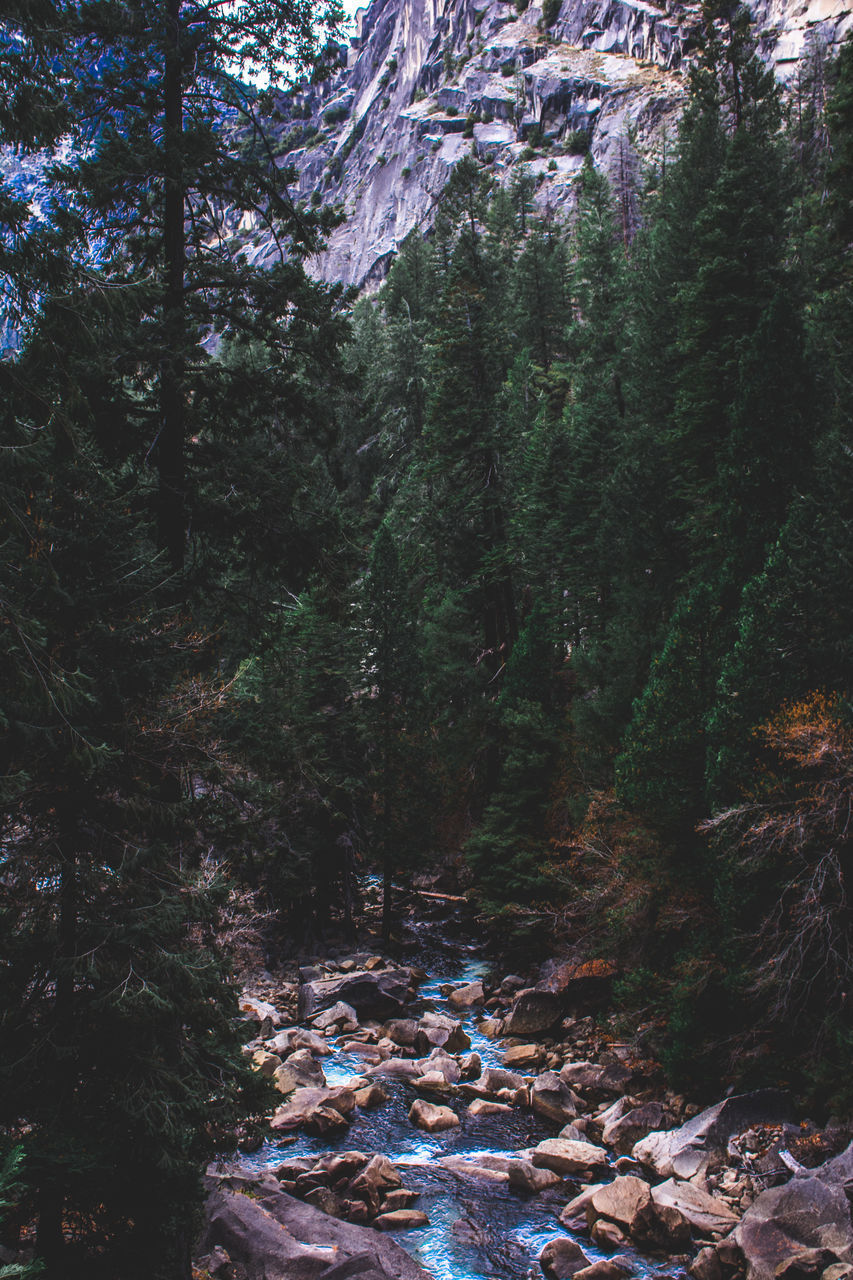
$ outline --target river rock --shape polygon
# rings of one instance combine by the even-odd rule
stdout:
[[[440,1047],[432,1051],[426,1059],[420,1060],[420,1064],[424,1072],[436,1073],[440,1075],[445,1083],[452,1085],[457,1084],[461,1078],[461,1068],[457,1060]]]
[[[473,1117],[497,1115],[502,1114],[512,1113],[513,1107],[507,1104],[483,1098],[475,1098],[470,1103],[468,1109],[468,1114]]]
[[[504,1020],[497,1018],[487,1018],[477,1024],[477,1030],[487,1038],[493,1040],[498,1038],[503,1034],[504,1024]]]
[[[694,1280],[723,1280],[723,1270],[716,1248],[707,1245],[700,1250],[687,1269],[687,1273]]]
[[[604,1171],[607,1167],[607,1156],[603,1150],[589,1143],[561,1139],[557,1138],[542,1141],[533,1149],[532,1162],[537,1167],[549,1168],[563,1176],[587,1176]]]
[[[358,1029],[358,1017],[354,1008],[344,1001],[337,1001],[330,1008],[322,1010],[311,1019],[313,1026],[322,1030],[333,1028],[340,1031],[351,1032]]]
[[[626,1067],[618,1063],[605,1065],[584,1061],[565,1063],[560,1072],[560,1079],[572,1089],[593,1100],[599,1100],[624,1094],[632,1074]]]
[[[383,1104],[388,1098],[388,1092],[377,1083],[371,1083],[355,1090],[356,1105],[363,1110],[369,1110]]]
[[[257,1023],[261,1028],[266,1022],[272,1027],[280,1026],[285,1019],[278,1009],[271,1003],[249,995],[242,995],[239,1000],[239,1009],[244,1019]]]
[[[635,1144],[632,1154],[643,1166],[662,1178],[676,1177],[685,1180],[707,1170],[715,1159],[724,1152],[731,1137],[750,1125],[783,1123],[790,1117],[791,1105],[788,1096],[777,1090],[769,1089],[729,1098],[707,1109],[677,1129],[661,1132],[652,1132]]]
[[[373,1226],[384,1231],[397,1231],[414,1229],[429,1225],[429,1218],[423,1211],[405,1208],[381,1214],[374,1219]]]
[[[517,1092],[525,1087],[525,1082],[521,1075],[501,1068],[487,1067],[478,1078],[465,1088],[482,1096],[495,1096],[503,1091]]]
[[[451,1108],[430,1103],[422,1099],[416,1099],[408,1112],[409,1120],[418,1127],[430,1132],[441,1132],[448,1129],[458,1127],[460,1123],[459,1118]]]
[[[534,1036],[547,1032],[559,1021],[563,1011],[563,1005],[560,997],[550,992],[530,989],[521,992],[516,996],[509,1014],[504,1023],[504,1033],[508,1036],[517,1036],[521,1037]]]
[[[515,1189],[534,1194],[553,1186],[559,1185],[562,1180],[560,1175],[549,1169],[536,1167],[530,1160],[522,1159],[514,1159],[508,1169],[508,1177],[509,1185]]]
[[[349,1183],[346,1194],[362,1200],[366,1203],[371,1214],[377,1213],[387,1193],[392,1190],[401,1189],[402,1179],[385,1155],[377,1154],[371,1158]]]
[[[307,1126],[315,1123],[315,1112],[321,1111],[332,1111],[343,1117],[347,1117],[356,1105],[354,1090],[345,1087],[333,1088],[297,1088],[286,1103],[277,1109],[270,1122],[271,1129],[278,1131],[294,1129],[303,1124]],[[316,1120],[317,1124],[323,1126],[328,1117],[324,1115]]]
[[[448,998],[448,1004],[457,1009],[469,1009],[477,1005],[482,1005],[485,1000],[485,993],[482,982],[478,980],[453,989]]]
[[[392,1079],[415,1080],[423,1074],[423,1061],[392,1058],[368,1068],[365,1073],[369,1077],[379,1076]]]
[[[505,1050],[503,1059],[506,1069],[524,1071],[533,1070],[540,1065],[544,1057],[544,1051],[540,1045],[534,1044],[522,1044],[509,1047]]]
[[[271,1047],[274,1052],[284,1057],[299,1049],[308,1049],[313,1055],[322,1057],[331,1055],[332,1049],[323,1037],[308,1029],[297,1027],[292,1027],[277,1034],[271,1043]]]
[[[300,1049],[290,1055],[285,1062],[275,1069],[272,1077],[276,1087],[281,1093],[290,1093],[295,1089],[302,1087],[321,1088],[325,1087],[326,1081],[323,1070],[319,1063],[307,1049]]]
[[[577,1100],[571,1089],[563,1083],[559,1075],[554,1072],[547,1072],[540,1075],[534,1080],[530,1093],[531,1108],[534,1112],[560,1125],[565,1125],[574,1119],[578,1113]]]
[[[778,1269],[806,1249],[828,1249],[839,1262],[850,1263],[853,1259],[853,1226],[851,1222],[850,1206],[842,1186],[829,1184],[815,1176],[798,1176],[781,1186],[764,1191],[756,1199],[730,1237],[738,1246],[746,1262],[748,1280],[772,1280]]]
[[[668,1206],[678,1210],[701,1236],[719,1238],[730,1233],[739,1221],[739,1217],[726,1202],[708,1193],[692,1183],[671,1179],[652,1189],[652,1197],[657,1207]]]
[[[471,1041],[460,1022],[442,1014],[427,1012],[419,1021],[415,1041],[415,1048],[419,1053],[428,1054],[433,1048],[443,1048],[449,1053],[460,1053],[471,1048]]]
[[[590,1231],[591,1240],[604,1252],[613,1253],[623,1250],[631,1244],[627,1235],[617,1224],[607,1219],[601,1218],[595,1221]]]
[[[844,1189],[849,1199],[853,1199],[853,1142],[840,1154],[827,1161],[806,1175],[815,1177],[829,1185],[839,1186]]]
[[[579,1245],[569,1237],[548,1241],[539,1256],[539,1263],[544,1274],[552,1280],[568,1280],[583,1268],[589,1267],[590,1261]]]
[[[383,1029],[383,1034],[400,1047],[414,1048],[419,1023],[414,1019],[393,1019]]]
[[[604,1123],[602,1134],[603,1141],[624,1156],[630,1154],[637,1142],[653,1130],[662,1131],[666,1129],[669,1116],[663,1104],[655,1101],[624,1110],[623,1114],[611,1118]]]
[[[611,1183],[596,1191],[589,1199],[586,1207],[587,1221],[591,1228],[599,1218],[605,1218],[623,1228],[632,1237],[649,1221],[655,1217],[651,1187],[641,1179],[631,1176],[618,1177]]]
[[[263,1075],[267,1077],[272,1077],[277,1068],[282,1065],[282,1059],[276,1054],[261,1050],[253,1052],[252,1061],[254,1066]]]
[[[559,1215],[560,1224],[572,1231],[580,1231],[588,1228],[587,1209],[593,1197],[605,1184],[597,1183],[586,1187],[566,1205]]]
[[[461,1057],[459,1062],[462,1080],[469,1081],[476,1079],[482,1074],[482,1065],[480,1055],[474,1052]]]
[[[613,1258],[611,1259],[602,1259],[581,1270],[574,1273],[574,1280],[624,1280],[635,1273],[629,1259]]]
[[[340,1001],[352,1006],[359,1017],[377,1017],[386,1019],[400,1014],[412,995],[412,974],[410,969],[392,969],[388,970],[356,971],[333,978],[315,980],[302,984],[299,994],[299,1017],[306,1018]]]
[[[282,1192],[274,1178],[268,1177],[257,1180],[207,1178],[206,1223],[200,1243],[200,1252],[211,1252],[218,1247],[227,1251],[230,1260],[243,1268],[246,1280],[338,1280],[358,1276],[360,1280],[430,1280],[429,1275],[398,1244],[370,1229],[339,1220]]]

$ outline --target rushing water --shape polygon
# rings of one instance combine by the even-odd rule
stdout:
[[[477,1155],[510,1155],[555,1134],[557,1127],[522,1109],[495,1116],[471,1116],[463,1098],[449,1099],[461,1120],[459,1128],[431,1135],[412,1126],[407,1114],[417,1092],[409,1082],[382,1079],[390,1099],[373,1111],[357,1111],[347,1134],[334,1140],[304,1134],[268,1142],[258,1153],[243,1158],[246,1165],[255,1169],[274,1167],[289,1158],[347,1150],[384,1153],[399,1167],[406,1187],[420,1192],[416,1207],[428,1213],[429,1226],[395,1234],[396,1240],[438,1280],[542,1280],[537,1258],[547,1241],[567,1235],[557,1219],[566,1197],[552,1190],[533,1196],[513,1190],[504,1182],[478,1179],[452,1171],[436,1162],[447,1156],[461,1156],[475,1164]],[[443,983],[472,982],[488,969],[470,945],[447,937],[448,928],[459,922],[445,918],[440,931],[426,922],[415,926],[418,944],[410,959],[429,972],[418,993],[423,1004],[461,1020],[484,1067],[502,1065],[503,1051],[476,1029],[483,1013],[453,1010],[439,991]],[[363,1059],[356,1053],[340,1051],[346,1035],[329,1042],[334,1055],[321,1061],[329,1085],[347,1083],[364,1069]],[[671,1270],[638,1256],[634,1259],[636,1275],[655,1280],[655,1272],[671,1275]],[[604,1256],[586,1237],[579,1242],[592,1261]]]

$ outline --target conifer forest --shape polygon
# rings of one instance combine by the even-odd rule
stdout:
[[[784,87],[758,55],[748,12],[727,0],[705,0],[685,75],[685,104],[677,130],[618,183],[585,157],[566,216],[543,211],[530,162],[502,174],[473,151],[456,163],[428,222],[406,236],[376,289],[324,283],[311,266],[345,213],[326,202],[295,199],[275,147],[277,101],[292,80],[319,78],[345,15],[307,0],[3,0],[0,15],[0,989],[0,1278],[175,1280],[437,1275],[379,1256],[360,1271],[299,1259],[259,1271],[222,1238],[200,1252],[207,1166],[268,1143],[269,1115],[306,1082],[273,1085],[286,1053],[243,1002],[246,986],[324,957],[375,953],[406,964],[406,931],[419,908],[462,911],[464,938],[486,961],[486,1014],[516,987],[537,989],[555,958],[596,988],[583,1033],[654,1067],[658,1100],[667,1132],[718,1099],[779,1089],[812,1124],[824,1160],[853,1138],[853,932],[853,40],[806,60]],[[689,1272],[699,1280],[845,1280],[853,1263],[849,1210],[844,1245],[800,1239],[821,1257],[780,1271],[712,1245],[723,1233],[688,1227],[678,1269],[635,1272],[585,1258],[592,1280]],[[529,1061],[592,1106],[566,1065],[571,1027],[510,1039],[506,1065]],[[255,263],[240,234],[248,216],[276,240],[277,262]],[[473,1268],[463,1276],[572,1275],[544,1256],[531,1272]],[[563,1146],[592,1146],[602,1135],[578,1119]],[[395,1027],[381,1015],[362,1043],[392,1046]],[[302,971],[300,1016],[310,989],[333,979]],[[645,1237],[602,1209],[632,1249]],[[578,1174],[532,1157],[558,1181]]]

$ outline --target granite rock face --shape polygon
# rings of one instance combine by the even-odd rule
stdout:
[[[526,163],[536,186],[534,200],[539,210],[565,217],[572,207],[585,152],[618,183],[635,174],[673,135],[686,95],[685,58],[701,7],[692,0],[564,0],[552,27],[543,29],[541,3],[531,3],[521,14],[505,0],[374,0],[356,15],[356,35],[331,51],[337,67],[324,82],[305,84],[277,101],[281,119],[277,162],[296,171],[292,194],[297,201],[339,207],[347,220],[330,234],[326,249],[308,264],[317,277],[370,289],[380,283],[400,243],[415,226],[428,230],[438,198],[457,160],[473,152],[503,185]],[[792,77],[801,58],[820,45],[833,49],[853,25],[853,0],[751,0],[762,54],[783,77]],[[279,250],[261,226],[245,218],[239,233],[244,251],[252,261],[273,262]]]

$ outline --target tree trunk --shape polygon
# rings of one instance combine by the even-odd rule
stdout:
[[[165,280],[163,303],[163,351],[160,382],[160,427],[158,447],[159,492],[158,539],[161,549],[167,552],[172,569],[181,570],[184,560],[185,520],[184,424],[184,345],[185,337],[184,272],[185,268],[184,187],[182,156],[183,108],[180,33],[180,0],[168,0],[168,24],[166,36],[164,87],[164,238]]]

